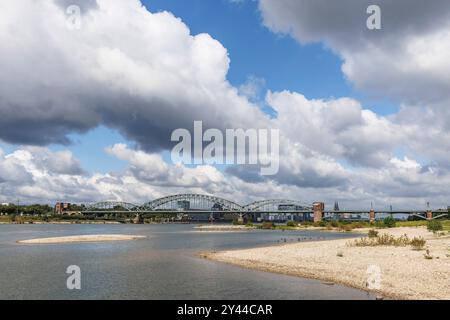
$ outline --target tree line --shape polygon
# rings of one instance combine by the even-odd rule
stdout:
[[[4,215],[6,214],[9,215],[23,214],[24,215],[46,215],[53,214],[54,210],[52,206],[46,205],[35,204],[31,205],[19,205],[21,206],[13,205],[0,205],[0,213]]]

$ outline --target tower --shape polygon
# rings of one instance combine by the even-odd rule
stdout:
[[[338,219],[339,221],[339,216],[336,212],[336,211],[340,211],[340,210],[339,206],[338,201],[335,201],[334,207],[334,211],[335,211],[333,219],[337,221]]]
[[[340,211],[339,206],[339,204],[337,200],[334,205],[334,211]]]

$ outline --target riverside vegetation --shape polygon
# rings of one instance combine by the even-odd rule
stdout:
[[[412,246],[414,250],[423,250],[426,244],[426,240],[422,237],[415,237],[411,239],[405,234],[399,237],[397,237],[388,234],[378,235],[378,232],[375,236],[373,232],[368,238],[363,238],[355,240],[349,243],[350,246],[364,247],[383,246],[390,246],[401,247]]]
[[[437,220],[427,221],[423,220],[419,221],[398,221],[389,216],[382,220],[378,220],[373,224],[366,221],[353,221],[337,220],[316,222],[306,221],[299,222],[295,221],[289,221],[285,224],[277,224],[273,222],[265,222],[259,223],[247,222],[246,224],[240,223],[237,220],[233,221],[233,225],[244,225],[249,228],[252,228],[268,230],[299,230],[313,227],[331,231],[351,232],[360,229],[370,229],[367,236],[375,238],[378,234],[375,229],[381,229],[401,227],[421,227],[426,226],[428,230],[438,235],[445,235],[447,231],[450,235],[450,220]]]

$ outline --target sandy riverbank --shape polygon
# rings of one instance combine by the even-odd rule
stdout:
[[[244,225],[216,225],[212,224],[210,225],[203,225],[195,226],[194,229],[203,230],[251,230],[256,228],[254,227],[248,227]]]
[[[225,233],[244,233],[252,231],[257,229],[253,227],[249,227],[241,225],[217,225],[211,224],[213,225],[201,225],[193,227],[194,230],[190,231],[190,233],[216,234]]]
[[[189,231],[189,233],[206,234],[222,234],[239,233],[247,233],[254,230],[253,229],[243,230],[222,229],[224,230],[197,230]]]
[[[145,236],[123,235],[81,235],[77,236],[57,237],[49,238],[45,238],[25,240],[18,241],[18,243],[23,244],[53,244],[66,243],[89,242],[96,242],[119,241],[125,241],[136,240],[146,238]]]
[[[298,243],[259,248],[208,253],[202,253],[203,257],[213,260],[232,264],[247,268],[279,273],[321,280],[345,285],[360,289],[367,290],[368,270],[369,266],[378,266],[381,271],[381,288],[375,292],[383,296],[398,299],[450,299],[450,236],[438,238],[421,226],[420,228],[400,228],[380,230],[380,234],[387,233],[396,236],[407,234],[410,238],[422,236],[427,240],[427,247],[433,259],[424,259],[425,251],[416,251],[409,247],[357,247],[348,245],[355,240],[336,240]]]

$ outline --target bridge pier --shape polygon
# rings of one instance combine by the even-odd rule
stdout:
[[[427,220],[433,220],[433,215],[432,211],[428,211],[427,210],[426,215]]]
[[[325,204],[321,202],[317,202],[313,203],[314,223],[322,221],[323,217],[323,212],[325,208]]]
[[[144,217],[143,219],[142,215],[138,214],[136,214],[135,218],[132,220],[133,224],[144,224]]]
[[[372,208],[369,214],[370,224],[374,224],[376,219],[375,214],[375,212]]]

